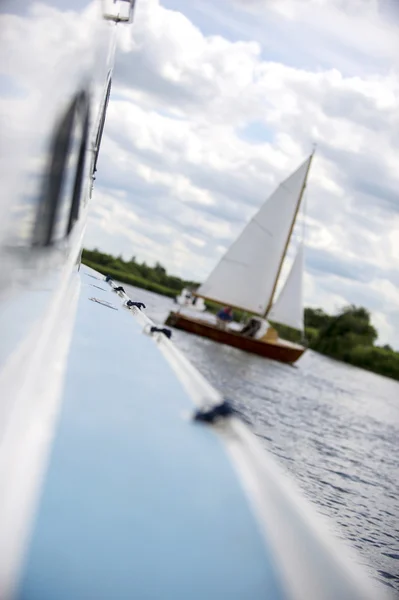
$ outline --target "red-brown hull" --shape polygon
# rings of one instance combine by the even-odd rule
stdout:
[[[223,330],[217,327],[199,320],[185,316],[179,313],[171,312],[166,320],[165,324],[200,336],[209,338],[216,342],[239,348],[241,350],[285,363],[294,363],[304,353],[305,348],[299,345],[293,346],[287,344],[282,340],[275,342],[267,342],[245,337],[231,331]]]

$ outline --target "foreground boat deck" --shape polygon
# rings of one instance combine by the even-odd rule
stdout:
[[[272,560],[222,442],[212,430],[189,419],[195,407],[151,337],[142,333],[142,328],[104,281],[94,280],[87,268],[82,267],[82,286],[68,360],[61,409],[31,539],[26,555],[18,598],[31,600],[164,598],[283,598]],[[112,304],[117,310],[93,301],[92,297]]]

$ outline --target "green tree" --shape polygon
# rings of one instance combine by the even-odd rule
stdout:
[[[321,309],[305,308],[304,315],[305,326],[314,329],[318,330],[328,325],[333,317],[327,314]]]
[[[319,330],[319,334],[313,343],[312,347],[318,351],[338,359],[349,360],[350,355],[354,348],[361,346],[372,346],[377,338],[377,332],[370,322],[370,313],[364,308],[352,305],[344,308],[337,316],[332,318]]]

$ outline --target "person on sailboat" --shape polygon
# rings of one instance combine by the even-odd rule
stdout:
[[[229,322],[233,321],[233,316],[232,309],[229,307],[223,307],[217,314],[217,319],[218,325],[223,327],[224,328]]]
[[[251,317],[241,331],[241,334],[253,338],[260,329],[261,328],[261,324],[260,320],[253,317]]]
[[[251,316],[240,332],[243,336],[259,340],[272,341],[276,341],[278,337],[276,330],[267,322],[267,320],[259,317]]]

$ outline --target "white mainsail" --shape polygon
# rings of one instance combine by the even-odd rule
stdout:
[[[304,327],[303,306],[303,276],[304,248],[302,243],[301,243],[287,279],[281,291],[268,316],[268,319],[287,326],[303,331]]]
[[[201,285],[197,293],[200,296],[257,314],[264,315],[270,307],[293,225],[299,208],[312,158],[311,155],[295,172],[282,183],[259,210],[217,265],[206,281]]]

